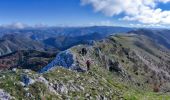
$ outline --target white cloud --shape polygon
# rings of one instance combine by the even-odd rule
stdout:
[[[0,27],[14,29],[18,29],[31,28],[43,28],[48,27],[48,25],[43,23],[36,24],[34,25],[30,25],[19,22],[13,22],[15,23],[4,24],[0,25]]]
[[[122,14],[126,15],[121,18],[123,20],[133,21],[137,21],[144,24],[165,24],[170,24],[170,11],[168,10],[162,10],[162,9],[157,7],[158,4],[161,3],[169,3],[170,1],[170,0],[81,0],[83,6],[84,5],[88,5],[88,4],[92,5],[95,11],[97,12],[101,12],[108,16],[112,16]]]
[[[92,22],[88,24],[91,26],[116,26],[112,21],[108,20],[103,20],[105,21],[96,22]]]
[[[159,0],[159,2],[161,2],[165,3],[170,2],[170,0]]]
[[[129,27],[133,27],[140,28],[138,27],[149,28],[168,28],[170,27],[158,24],[129,24]]]
[[[29,26],[20,22],[14,22],[16,23],[6,24],[0,25],[0,27],[8,28],[15,29],[22,29],[26,27],[27,27]]]
[[[39,28],[48,27],[48,25],[43,23],[38,23],[40,24],[35,24],[34,27]]]

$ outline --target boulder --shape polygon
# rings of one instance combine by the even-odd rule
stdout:
[[[0,99],[3,100],[9,100],[14,99],[14,98],[10,96],[10,94],[1,89],[0,90]]]
[[[109,71],[120,72],[122,72],[121,66],[120,66],[119,62],[115,61],[109,59],[108,63],[109,69]]]

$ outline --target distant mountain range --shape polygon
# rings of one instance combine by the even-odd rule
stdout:
[[[60,27],[40,28],[36,28],[14,29],[8,29],[6,28],[0,29],[1,38],[0,39],[0,55],[3,55],[11,53],[15,51],[22,50],[29,50],[48,51],[52,51],[65,50],[75,45],[82,44],[89,44],[93,42],[93,40],[99,40],[104,38],[110,35],[110,34],[123,33],[127,32],[133,29],[129,28],[119,27],[110,27],[100,26],[96,26],[94,27]]]
[[[103,26],[93,26],[91,27],[51,27],[35,28],[30,28],[18,29],[4,28],[0,28],[0,36],[3,36],[5,34],[9,34],[18,33],[22,34],[26,36],[31,36],[33,40],[34,39],[39,39],[37,40],[45,39],[49,37],[60,36],[70,36],[72,37],[86,35],[92,33],[99,33],[103,35],[108,35],[114,33],[122,33],[127,32],[131,30],[132,30],[132,28],[122,27]]]

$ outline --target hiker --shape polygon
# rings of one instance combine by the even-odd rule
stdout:
[[[82,54],[83,56],[87,54],[87,52],[86,48],[82,48]]]
[[[90,64],[91,66],[90,60],[87,60],[86,63],[87,67],[87,71],[91,70],[90,69]]]

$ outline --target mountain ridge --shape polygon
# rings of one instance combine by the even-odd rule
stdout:
[[[120,100],[118,99],[127,100],[140,100],[165,99],[169,99],[170,83],[170,72],[169,68],[170,62],[170,51],[165,44],[156,41],[160,39],[158,38],[151,37],[145,34],[145,30],[141,30],[133,32],[129,32],[129,34],[123,34],[111,35],[106,38],[95,41],[91,44],[84,44],[76,45],[70,48],[55,54],[53,54],[53,58],[45,65],[39,68],[35,66],[35,69],[17,67],[10,70],[4,71],[4,73],[0,73],[0,77],[2,76],[2,83],[0,83],[0,88],[7,93],[9,97],[17,99],[22,98],[22,99],[31,98],[61,99],[88,99],[86,98],[95,99],[107,99]],[[36,57],[37,53],[35,50],[33,53],[28,53],[30,58]],[[87,69],[87,60],[91,61],[90,62],[90,70]],[[151,34],[162,35],[159,33],[152,33],[156,31],[151,30]],[[17,90],[17,88],[23,89],[21,91]],[[28,81],[22,81],[24,76],[24,80],[30,80]],[[5,76],[6,80],[3,80],[4,78]],[[37,56],[40,57],[45,57],[43,56]],[[7,88],[6,84],[9,85]],[[87,52],[82,52],[85,50]]]

